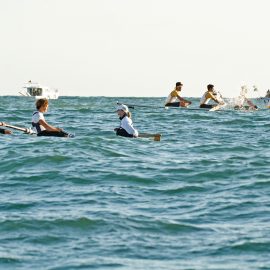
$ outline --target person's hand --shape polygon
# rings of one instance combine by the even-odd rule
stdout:
[[[61,128],[57,128],[59,132],[62,132],[64,130]]]
[[[8,130],[5,130],[5,134],[12,134],[12,131]]]
[[[187,107],[189,104],[188,103],[184,101],[180,101],[180,107]]]
[[[4,122],[0,122],[0,126],[6,126],[6,123]]]

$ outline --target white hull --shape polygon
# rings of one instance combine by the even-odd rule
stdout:
[[[33,83],[30,81],[23,87],[22,91],[18,92],[23,96],[29,97],[33,97],[36,99],[40,99],[44,98],[49,99],[58,99],[59,95],[59,91],[57,89],[53,89],[45,86],[42,86],[37,83]]]
[[[49,95],[45,96],[35,96],[35,99],[58,99],[59,96],[57,95]]]
[[[20,92],[19,93],[23,96],[28,97],[32,97],[36,99],[57,99],[60,97],[57,95],[48,95],[44,96],[46,95],[40,96],[35,96],[27,95],[26,93]]]

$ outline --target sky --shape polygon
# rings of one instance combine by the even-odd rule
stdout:
[[[241,85],[257,86],[262,96],[270,86],[270,37],[269,33],[270,19],[269,13],[270,7],[270,0],[66,0],[0,0],[0,31],[1,35],[0,50],[0,95],[17,95],[23,85],[29,80],[59,89],[61,95],[82,96],[167,96],[174,87],[176,81],[184,83],[182,96],[201,96],[210,82],[225,96],[237,96]]]

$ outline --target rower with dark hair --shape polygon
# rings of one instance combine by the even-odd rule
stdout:
[[[180,97],[180,93],[182,89],[183,84],[181,82],[177,82],[175,87],[174,89],[169,95],[166,100],[165,105],[167,107],[185,107],[189,106],[192,102],[189,101],[184,99],[185,98]]]
[[[0,128],[0,134],[12,134],[12,131],[5,129]],[[0,126],[6,126],[6,123],[4,122],[0,122]]]
[[[47,99],[38,99],[36,103],[36,107],[37,111],[34,112],[32,118],[32,125],[34,130],[37,134],[37,136],[50,136],[63,137],[67,137],[70,135],[61,129],[48,124],[45,120],[44,115],[45,112],[47,112],[49,104]]]
[[[202,97],[200,103],[200,108],[207,108],[211,109],[217,106],[218,105],[223,105],[224,103],[225,102],[221,99],[217,97],[216,92],[214,89],[214,85],[210,84],[208,85],[207,86],[207,90]],[[209,104],[207,103],[211,100],[212,100],[218,104]]]

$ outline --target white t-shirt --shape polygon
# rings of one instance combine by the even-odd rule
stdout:
[[[128,116],[125,116],[121,121],[120,127],[124,129],[130,134],[136,137],[138,136],[138,131],[135,129],[134,129],[132,121]]]
[[[36,133],[40,133],[41,131],[46,130],[45,127],[44,127],[38,123],[40,121],[38,120],[42,120],[46,121],[45,120],[43,113],[42,113],[38,111],[37,111],[33,113],[32,120],[33,129]]]

